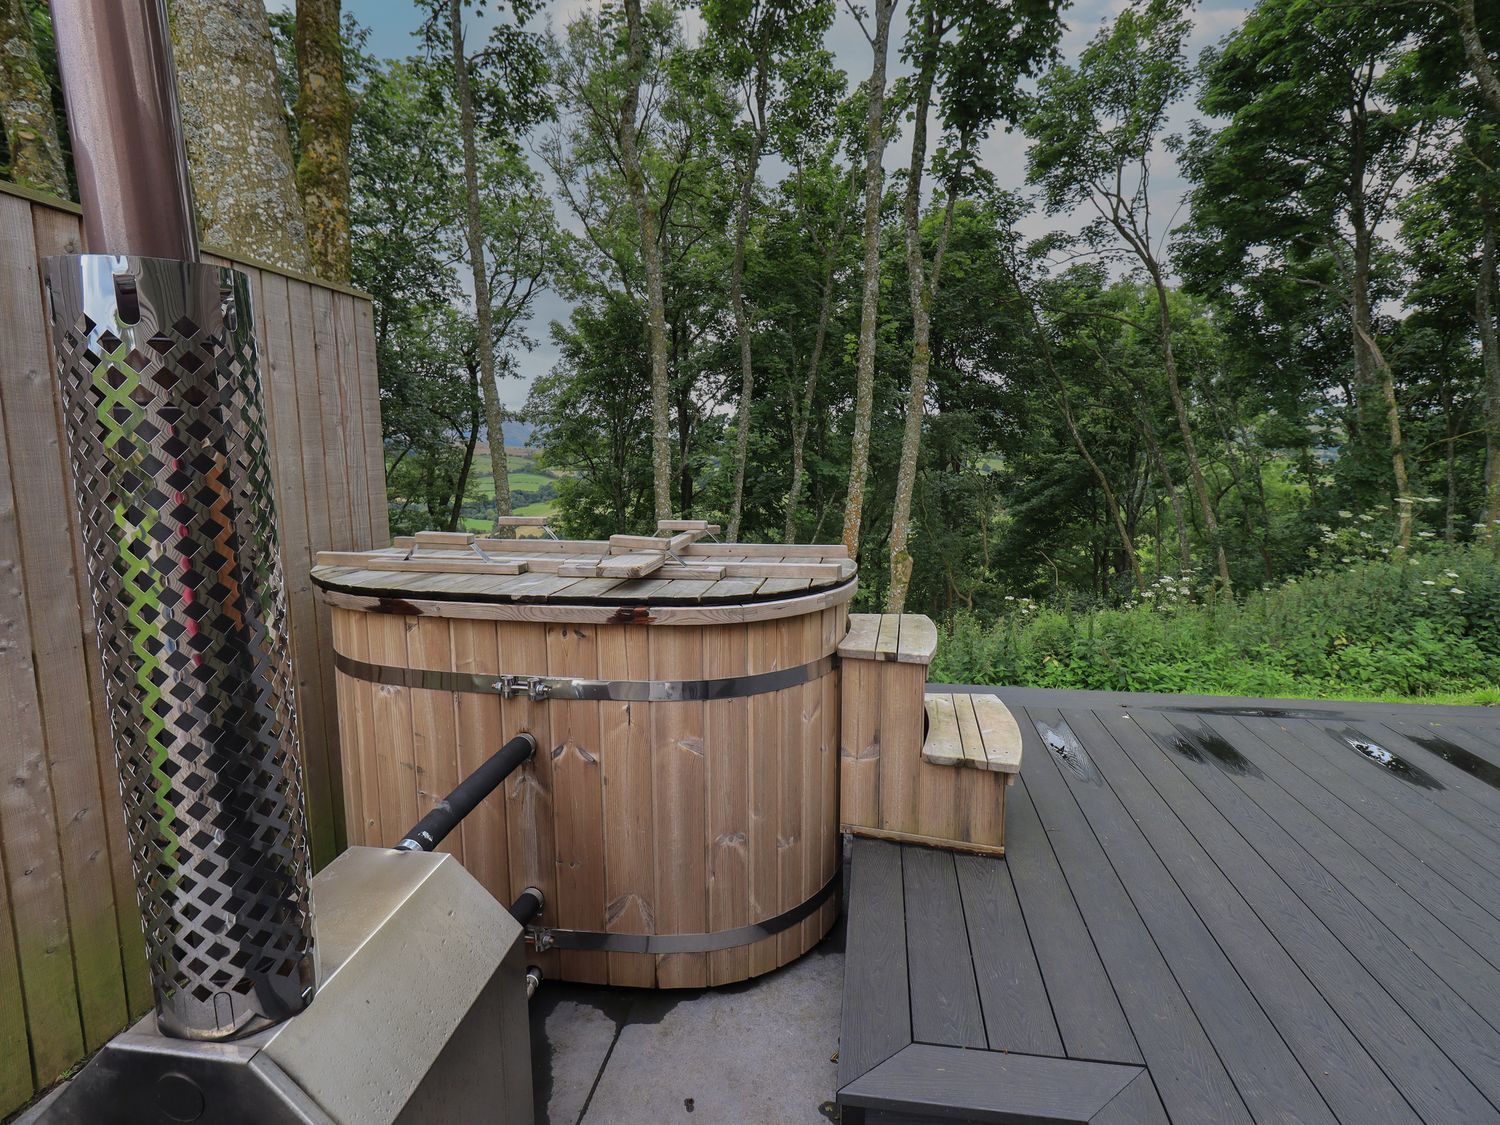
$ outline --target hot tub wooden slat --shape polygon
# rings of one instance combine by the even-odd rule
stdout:
[[[683,702],[651,707],[653,730],[653,767],[659,933],[700,933],[708,931],[704,703]],[[650,679],[675,680],[701,677],[704,653],[702,630],[653,630],[650,637]],[[657,963],[658,982],[665,987],[699,987],[707,984],[706,953],[659,955]]]
[[[733,929],[755,921],[750,904],[750,750],[748,734],[751,699],[742,697],[709,701],[705,707],[709,858],[709,925],[715,931]],[[748,639],[745,629],[725,626],[704,629],[704,675],[713,679],[744,674],[750,665]],[[710,984],[720,984],[743,980],[751,974],[748,948],[741,946],[708,954]]]
[[[513,885],[511,870],[507,862],[509,805],[503,791],[484,800],[461,824],[458,854],[470,872],[502,903],[511,903],[523,887]],[[512,735],[504,730],[501,699],[470,693],[453,693],[449,695],[455,714],[455,745],[460,775],[468,776]],[[449,621],[453,669],[465,673],[495,675],[499,671],[493,630],[483,624],[459,619]],[[442,796],[452,789],[439,789]]]
[[[508,852],[511,884],[517,894],[529,884],[542,890],[546,901],[541,918],[543,924],[556,925],[558,893],[556,837],[554,823],[555,788],[551,750],[555,744],[549,703],[531,701],[523,694],[502,701],[501,743],[523,731],[532,733],[538,742],[538,752],[506,781]],[[508,623],[501,629],[486,623],[494,638],[495,670],[546,669],[548,660],[546,626],[535,622]],[[559,954],[554,951],[537,955],[543,971],[556,976],[559,971]]]
[[[599,932],[605,930],[603,806],[599,708],[596,702],[556,700],[549,704],[552,727],[551,749],[558,878],[557,920],[560,927]],[[547,675],[593,679],[599,677],[595,627],[566,624],[546,626]],[[601,953],[564,951],[562,955],[562,972],[567,979],[601,984],[609,982],[607,956]]]
[[[647,934],[655,932],[656,876],[653,854],[640,843],[655,838],[651,724],[638,703],[612,701],[598,704],[603,791],[605,894],[605,929],[610,932]],[[649,631],[642,625],[600,629],[598,644],[599,677],[611,679],[637,678],[649,662]],[[622,986],[655,987],[656,981],[655,957],[640,954],[612,953],[608,955],[609,984]]]

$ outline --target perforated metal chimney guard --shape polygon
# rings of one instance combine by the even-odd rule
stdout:
[[[304,1009],[315,987],[308,852],[271,478],[247,279],[231,269],[153,258],[84,255],[49,258],[44,267],[68,439],[134,868],[160,1025],[165,1034],[196,1039],[235,1039]]]

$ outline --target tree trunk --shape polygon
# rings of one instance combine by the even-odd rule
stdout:
[[[786,502],[784,543],[795,543],[795,516],[800,499],[803,479],[806,435],[812,412],[831,315],[834,293],[834,278],[846,228],[849,206],[843,206],[825,257],[819,314],[800,410],[793,404],[791,481]],[[851,172],[850,195],[856,183]],[[845,204],[853,204],[850,198]]]
[[[175,0],[169,7],[181,112],[201,238],[206,245],[229,255],[255,259],[283,270],[306,273],[312,270],[302,206],[296,187],[292,157],[266,13],[261,0]]]
[[[48,80],[40,65],[24,0],[0,0],[0,107],[10,159],[9,177],[18,184],[68,199],[69,189],[58,137],[57,123]]]
[[[750,213],[758,167],[767,132],[766,109],[769,60],[763,52],[757,60],[755,119],[755,131],[741,184],[735,224],[735,236],[730,285],[731,301],[738,340],[742,378],[735,460],[734,488],[727,537],[730,542],[739,540],[741,523],[754,383],[750,326],[743,295],[743,284]]]
[[[459,475],[456,483],[451,514],[448,526],[448,531],[458,531],[461,525],[463,505],[472,468],[482,419],[479,411],[471,404],[469,432]],[[477,364],[470,364],[469,373],[471,392],[478,390],[479,372]]]
[[[856,401],[851,442],[851,463],[842,539],[851,557],[858,555],[864,496],[868,474],[870,426],[873,407],[874,373],[879,293],[881,203],[883,194],[884,110],[887,56],[890,28],[897,0],[874,0],[874,32],[872,38],[872,71],[868,87],[864,235],[864,281],[857,365]]]
[[[354,109],[344,76],[340,0],[297,0],[295,34],[299,89],[296,111],[299,141],[296,180],[304,208],[309,249],[314,272],[326,280],[347,284],[351,274],[349,148]]]
[[[628,29],[627,85],[620,106],[619,143],[624,174],[638,225],[642,261],[646,278],[652,363],[652,458],[655,520],[672,518],[670,418],[667,333],[662,268],[654,214],[647,199],[645,179],[637,144],[636,121],[640,87],[646,62],[641,0],[624,0]]]
[[[511,500],[503,429],[504,417],[496,381],[493,329],[493,316],[480,207],[475,115],[468,63],[464,49],[462,18],[464,0],[449,0],[449,21],[456,94],[459,105],[466,210],[465,219],[467,249],[476,308],[477,334],[476,345],[496,503],[497,531],[499,518],[511,515]]]
[[[1490,62],[1489,53],[1480,37],[1477,25],[1474,0],[1456,0],[1456,11],[1460,38],[1468,64],[1485,101],[1492,113],[1500,117],[1500,80]]]
[[[886,613],[903,613],[914,562],[908,549],[910,513],[925,412],[927,382],[931,360],[931,313],[940,273],[942,256],[949,235],[957,196],[955,190],[949,190],[940,237],[928,279],[920,226],[921,191],[926,160],[927,118],[937,66],[937,34],[934,27],[935,13],[927,8],[926,49],[915,83],[915,96],[912,103],[913,135],[903,207],[903,226],[913,330],[907,408],[890,529],[890,585],[887,592]]]
[[[1484,542],[1497,541],[1497,524],[1500,520],[1500,339],[1497,335],[1496,309],[1497,227],[1494,202],[1487,192],[1482,192],[1479,199],[1483,228],[1480,275],[1476,287],[1475,313],[1480,340],[1484,375],[1484,408],[1486,447],[1483,512],[1479,537]]]
[[[1164,371],[1183,442],[1191,480],[1199,502],[1205,529],[1215,552],[1220,582],[1225,590],[1231,589],[1231,581],[1219,527],[1200,462],[1176,368],[1171,337],[1172,327],[1166,287],[1156,262],[1147,260],[1147,264],[1157,293]]]
[[[1134,548],[1133,540],[1122,514],[1118,499],[1107,477],[1087,448],[1073,414],[1063,381],[1054,368],[1053,373],[1057,387],[1056,400],[1074,444],[1094,475],[1104,497],[1108,511],[1117,533],[1138,593],[1145,590],[1145,585],[1137,554]]]

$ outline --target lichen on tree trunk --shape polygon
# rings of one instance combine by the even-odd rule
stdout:
[[[340,0],[297,0],[295,40],[299,85],[296,109],[299,143],[295,177],[304,209],[309,254],[314,271],[327,280],[347,284],[351,274],[349,147],[353,118],[353,103],[344,76]]]
[[[10,157],[9,176],[15,183],[64,197],[68,196],[68,184],[60,149],[57,126],[49,84],[39,62],[24,0],[0,0],[0,111]]]
[[[182,119],[202,241],[218,250],[255,259],[293,272],[311,272],[302,203],[297,189],[267,16],[261,0],[172,0],[169,11]]]

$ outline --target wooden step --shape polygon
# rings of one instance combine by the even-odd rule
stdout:
[[[920,753],[924,761],[936,765],[972,768],[1008,774],[1010,781],[1020,769],[1022,740],[1019,726],[1007,707],[994,695],[972,693],[928,693],[923,697],[928,730]]]

